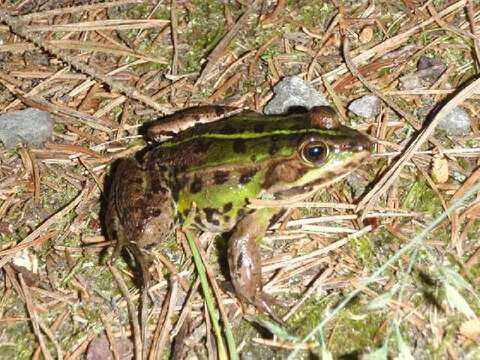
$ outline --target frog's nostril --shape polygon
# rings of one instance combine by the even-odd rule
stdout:
[[[366,136],[362,135],[361,138],[357,139],[356,143],[354,145],[355,150],[358,151],[363,151],[365,150],[372,151],[373,144]]]

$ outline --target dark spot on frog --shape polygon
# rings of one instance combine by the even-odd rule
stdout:
[[[182,216],[185,218],[187,218],[190,211],[189,209],[185,209],[182,213]]]
[[[243,139],[236,139],[233,143],[233,151],[236,153],[243,153],[246,151],[246,147],[245,142]]]
[[[269,222],[269,227],[274,225],[277,221],[279,221],[284,214],[285,214],[286,210],[287,209],[283,209],[273,215],[270,219]]]
[[[151,217],[157,217],[161,215],[161,210],[158,208],[151,208],[153,209],[149,209],[148,215]]]
[[[223,213],[226,213],[230,211],[233,207],[233,203],[231,202],[227,202],[229,203],[224,204],[223,209]]]
[[[186,218],[184,217],[179,213],[177,213],[175,217],[175,223],[180,224],[183,220],[184,219]]]
[[[254,170],[246,172],[241,175],[239,180],[240,184],[246,184],[252,180],[252,179],[255,175],[257,171],[258,170]]]
[[[176,187],[172,189],[172,197],[175,202],[177,202],[179,199],[179,189]]]
[[[195,147],[195,151],[199,153],[206,153],[212,143],[211,141],[207,141],[203,139],[200,139],[197,143]]]
[[[270,144],[269,150],[269,154],[271,155],[275,155],[273,154],[277,153],[280,148],[277,143],[278,142],[274,140],[274,137],[272,137],[271,146]]]
[[[256,162],[257,159],[255,154],[253,154],[250,156],[250,160],[253,162]]]
[[[243,252],[240,252],[240,253],[237,259],[237,269],[242,269],[244,261],[243,256],[244,256]]]
[[[207,207],[202,210],[204,211],[207,222],[217,225],[213,222],[218,222],[218,220],[216,220],[213,218],[215,213],[219,213],[218,210],[210,207]]]
[[[265,124],[261,123],[254,125],[253,129],[255,133],[263,133],[265,128]]]
[[[216,185],[220,185],[224,183],[228,180],[229,177],[228,172],[222,171],[216,171],[214,174],[214,181]]]
[[[202,189],[202,183],[201,179],[195,178],[193,182],[191,183],[190,188],[190,192],[194,194],[200,192]]]
[[[202,227],[204,225],[202,221],[201,216],[197,214],[194,219],[195,223],[200,226]]]
[[[220,107],[214,107],[214,111],[216,116],[219,117],[217,116],[222,116],[224,115],[226,111],[224,107],[218,106]]]
[[[158,245],[156,242],[155,242],[148,244],[142,247],[143,249],[148,251],[151,250]]]
[[[229,223],[230,219],[230,216],[226,215],[224,215],[223,220],[225,223]]]
[[[226,125],[221,130],[221,132],[224,134],[232,134],[236,133],[236,130],[232,125],[228,124]]]
[[[159,181],[159,177],[153,177],[151,183],[151,189],[153,193],[158,194],[160,193],[165,194],[167,193],[167,189],[161,185],[161,182]]]
[[[245,215],[245,209],[241,208],[238,211],[236,216],[237,220],[237,221],[244,217]]]

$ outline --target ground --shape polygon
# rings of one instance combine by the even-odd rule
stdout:
[[[342,122],[369,135],[375,144],[374,153],[352,176],[315,195],[311,201],[294,204],[282,224],[271,229],[261,243],[265,289],[283,304],[274,309],[282,316],[291,311],[282,325],[242,307],[231,288],[225,256],[226,238],[207,233],[193,239],[205,250],[203,257],[215,297],[200,288],[190,246],[181,232],[148,252],[154,262],[150,270],[154,281],[149,293],[146,353],[159,358],[280,358],[463,359],[480,357],[480,244],[480,147],[478,86],[480,48],[478,37],[480,6],[470,1],[246,1],[151,1],[125,0],[97,3],[78,0],[33,2],[3,1],[0,10],[0,109],[3,113],[34,107],[51,113],[55,123],[52,137],[43,145],[0,146],[0,254],[2,294],[0,304],[0,359],[52,358],[140,358],[138,319],[139,286],[127,256],[118,259],[109,267],[114,241],[106,236],[103,214],[114,161],[138,153],[146,144],[138,129],[146,122],[187,107],[214,104],[261,110],[273,95],[272,87],[285,76],[298,75],[325,95],[341,116]],[[382,97],[380,112],[371,118],[362,118],[347,110],[349,102],[368,94]],[[451,134],[436,114],[461,105],[471,121],[462,132]],[[222,308],[216,332],[219,300]]]

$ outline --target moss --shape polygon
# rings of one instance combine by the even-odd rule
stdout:
[[[36,340],[34,339],[30,329],[30,324],[27,322],[14,322],[3,328],[2,335],[5,339],[10,339],[15,341],[6,341],[4,340],[0,346],[0,359],[31,359],[37,344]]]
[[[182,41],[189,44],[189,51],[183,56],[184,68],[186,72],[198,71],[201,66],[200,60],[206,56],[217,44],[223,37],[225,33],[224,25],[225,21],[223,14],[224,8],[222,2],[212,2],[200,0],[195,0],[192,5],[191,10],[188,14],[188,26],[184,34]]]
[[[442,210],[441,202],[436,193],[422,180],[416,180],[413,184],[409,183],[409,189],[407,193],[402,202],[402,206],[410,210],[415,211],[419,211],[423,212],[427,214],[431,217],[439,214]]]
[[[462,158],[458,158],[457,160],[457,164],[464,170],[470,170],[471,165],[470,164],[466,159]]]
[[[373,339],[379,336],[378,332],[381,325],[384,320],[383,314],[376,312],[365,312],[365,308],[363,303],[358,300],[352,302],[332,320],[327,324],[324,331],[324,335],[329,344],[328,349],[336,356],[346,356],[358,353],[369,347],[374,347],[378,346]],[[313,299],[307,302],[294,317],[293,324],[296,331],[294,335],[303,337],[319,324],[323,317],[327,307],[333,304],[337,297],[324,297],[320,299]]]
[[[332,5],[328,2],[324,2],[322,1],[318,2],[300,1],[287,1],[286,13],[292,13],[297,14],[295,20],[299,22],[304,26],[310,26],[323,27],[327,26],[327,21],[331,16],[331,14],[334,9]]]
[[[359,258],[362,265],[369,268],[373,267],[376,263],[375,253],[370,238],[366,236],[362,236],[351,240],[349,245],[353,252],[355,257]]]

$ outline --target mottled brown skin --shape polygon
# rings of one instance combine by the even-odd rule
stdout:
[[[175,208],[170,188],[158,184],[159,178],[159,169],[144,170],[136,160],[130,158],[121,160],[117,167],[110,192],[106,215],[106,221],[108,234],[111,239],[117,239],[117,255],[123,246],[144,248],[157,244],[171,234],[175,225]]]

